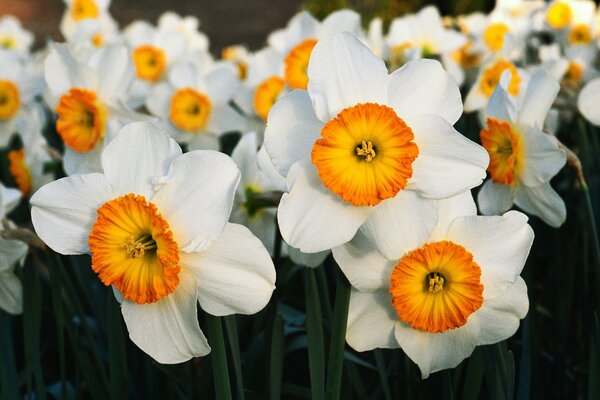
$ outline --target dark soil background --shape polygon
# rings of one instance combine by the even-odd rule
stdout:
[[[122,28],[136,19],[142,19],[155,23],[160,15],[167,10],[171,10],[183,16],[193,15],[199,18],[201,30],[209,36],[211,52],[218,55],[223,47],[234,44],[245,44],[254,49],[259,48],[265,41],[268,34],[276,28],[284,27],[289,19],[302,8],[303,0],[201,0],[175,1],[171,2],[163,0],[113,0],[109,10]],[[38,48],[48,39],[59,41],[63,40],[59,31],[59,25],[65,6],[62,0],[0,0],[0,15],[11,14],[19,18],[25,27],[36,35]]]

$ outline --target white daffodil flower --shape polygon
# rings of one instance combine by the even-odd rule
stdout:
[[[600,78],[597,78],[590,81],[583,87],[578,96],[577,102],[577,106],[582,115],[593,125],[600,126],[600,107],[597,106],[600,104]]]
[[[350,243],[333,249],[334,257],[353,287],[350,298],[346,337],[347,343],[358,352],[378,348],[400,348],[419,366],[423,380],[436,371],[455,367],[472,353],[476,346],[491,344],[507,339],[517,331],[520,321],[527,313],[529,304],[526,284],[520,276],[533,241],[534,235],[525,215],[514,210],[500,216],[478,216],[470,192],[438,202],[439,220],[431,237],[417,243],[395,242],[400,250],[398,257],[390,258],[381,253],[360,232]]]
[[[64,0],[66,7],[60,25],[60,30],[62,34],[67,40],[71,40],[77,32],[79,24],[83,22],[93,20],[103,27],[100,29],[113,32],[118,30],[116,23],[108,11],[111,0]]]
[[[182,17],[171,11],[162,13],[158,20],[158,31],[173,31],[182,33],[186,40],[186,52],[189,52],[198,50],[207,52],[209,48],[209,39],[205,34],[199,31],[200,21],[195,16],[188,16]]]
[[[168,81],[157,84],[152,90],[146,101],[146,106],[151,113],[160,118],[169,126],[169,130],[174,139],[181,143],[187,143],[190,149],[219,149],[219,136],[225,132],[238,130],[243,127],[244,119],[229,103],[239,86],[239,82],[234,69],[231,65],[218,64],[204,75],[194,63],[180,63],[170,72]]]
[[[100,170],[100,155],[103,148],[123,124],[133,119],[143,118],[129,110],[126,105],[134,72],[128,49],[124,46],[114,45],[105,47],[93,53],[85,60],[76,59],[66,45],[55,44],[45,60],[44,74],[50,92],[46,99],[58,115],[56,130],[65,144],[64,169],[69,174],[95,172]]]
[[[12,51],[22,55],[28,55],[34,40],[34,37],[32,33],[22,28],[20,20],[11,15],[5,15],[0,17],[0,49]]]
[[[182,154],[181,148],[151,121],[127,124],[108,145],[102,155],[102,173],[76,175],[55,181],[39,189],[32,198],[32,222],[39,237],[52,249],[62,254],[91,254],[93,269],[105,285],[112,285],[115,290],[131,340],[159,363],[177,363],[209,353],[210,348],[198,324],[197,301],[205,312],[218,316],[240,313],[255,314],[267,304],[274,289],[275,271],[270,256],[260,241],[244,226],[227,223],[241,172],[227,155],[212,151],[195,151]]]
[[[467,139],[452,127],[463,112],[459,88],[436,60],[415,60],[389,75],[384,62],[375,56],[351,33],[341,33],[319,41],[313,52],[308,69],[309,83],[307,91],[293,91],[279,100],[270,112],[265,135],[265,145],[274,165],[282,176],[286,176],[289,193],[283,195],[278,212],[280,230],[287,243],[306,253],[313,253],[330,249],[349,241],[359,229],[375,243],[390,251],[399,231],[417,241],[426,239],[438,219],[432,199],[451,197],[480,184],[484,177],[489,158],[483,148]]]
[[[30,60],[19,57],[17,53],[0,50],[0,147],[7,146],[13,134],[23,131],[23,123],[28,117],[31,111],[36,96],[42,92],[43,88],[43,79],[41,73],[33,62]]]
[[[478,202],[481,212],[488,215],[501,214],[510,209],[514,203],[526,212],[538,216],[551,226],[558,227],[566,220],[566,208],[563,201],[550,185],[550,180],[566,164],[566,156],[564,150],[560,148],[556,138],[542,131],[545,119],[560,88],[558,82],[544,71],[538,71],[531,79],[521,106],[517,107],[501,84],[497,86],[487,108],[486,126],[481,132],[481,142],[490,155],[490,163],[488,169],[491,179],[485,182],[478,195]]]

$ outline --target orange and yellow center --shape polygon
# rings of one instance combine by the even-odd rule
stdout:
[[[170,105],[169,116],[172,123],[178,128],[187,132],[194,132],[204,128],[210,116],[212,108],[212,104],[206,95],[188,87],[186,88],[178,89],[171,98]]]
[[[96,93],[93,91],[77,88],[72,88],[69,92],[63,95],[60,99],[56,111],[58,115],[58,119],[56,123],[56,128],[59,135],[67,146],[78,152],[87,152],[93,149],[100,140],[104,137],[106,128],[106,111],[102,104],[98,101]]]
[[[3,35],[1,36],[0,37],[0,48],[9,49],[13,49],[15,48],[17,43],[13,37],[9,35]]]
[[[568,42],[573,45],[585,45],[591,43],[593,38],[590,26],[586,24],[577,24],[569,31]]]
[[[85,19],[93,19],[98,18],[99,14],[99,10],[96,4],[93,0],[74,0],[71,7],[71,15],[73,19],[77,21]]]
[[[275,76],[271,76],[257,86],[253,98],[253,106],[256,114],[266,122],[270,109],[277,100],[285,87],[285,82],[282,78]]]
[[[14,116],[18,111],[20,107],[20,95],[19,90],[15,84],[11,81],[7,80],[0,80],[0,120],[8,119]]]
[[[562,29],[568,26],[571,22],[573,18],[573,12],[571,8],[567,3],[560,1],[554,1],[548,8],[546,14],[546,19],[549,26],[554,29]]]
[[[481,55],[473,50],[473,41],[469,41],[452,53],[452,57],[454,61],[464,68],[473,68],[478,66],[481,62]]]
[[[307,39],[297,45],[289,52],[284,61],[285,67],[285,80],[290,89],[306,89],[308,82],[307,70],[310,57],[313,49],[317,42],[317,39]]]
[[[19,150],[13,150],[8,152],[9,171],[16,183],[18,188],[24,197],[27,197],[31,191],[32,185],[32,178],[29,167],[26,165],[25,154],[24,148]]]
[[[481,130],[480,136],[483,147],[486,149],[490,156],[490,162],[488,168],[491,178],[495,183],[505,185],[515,186],[524,168],[525,154],[525,149],[523,137],[509,122],[499,120],[492,118],[486,118],[487,129]]]
[[[164,51],[156,47],[149,45],[143,45],[136,48],[133,52],[133,58],[137,76],[141,79],[151,81],[153,82],[161,79],[166,68],[166,57]]]
[[[570,61],[566,72],[564,76],[565,83],[572,85],[578,85],[582,80],[583,76],[585,72],[585,67],[579,63],[574,61]]]
[[[514,64],[505,60],[501,60],[488,67],[483,71],[480,83],[480,89],[487,97],[491,96],[495,88],[499,82],[503,72],[506,70],[510,71],[511,75],[508,87],[508,93],[514,96],[518,95],[521,79],[518,70]]]
[[[159,212],[155,205],[147,201],[143,196],[130,193],[104,203],[97,211],[97,219],[92,228],[88,239],[92,261],[92,268],[105,285],[114,285],[128,300],[141,304],[156,302],[174,291],[179,283],[179,248],[174,239],[168,223]]]
[[[480,308],[483,302],[483,286],[480,281],[481,269],[469,251],[462,246],[450,241],[441,241],[427,244],[405,255],[397,264],[391,273],[390,288],[392,303],[400,320],[408,324],[413,328],[434,333],[439,333],[465,325],[469,316]]]
[[[483,34],[483,40],[490,50],[494,51],[498,51],[502,49],[504,45],[504,41],[506,33],[509,32],[509,27],[505,23],[497,22],[489,25],[485,30]]]
[[[93,35],[91,39],[92,44],[96,47],[102,47],[104,44],[104,37],[101,33],[97,33]]]
[[[363,103],[344,109],[321,129],[321,138],[314,143],[311,155],[312,162],[316,167],[322,181],[327,188],[338,195],[345,201],[355,206],[373,206],[386,199],[392,198],[406,186],[408,180],[412,175],[412,164],[419,152],[416,144],[412,141],[414,136],[410,127],[388,106],[371,103]]]

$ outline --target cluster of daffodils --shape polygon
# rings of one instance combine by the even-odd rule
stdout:
[[[566,164],[566,150],[555,134],[580,113],[593,124],[600,124],[598,54],[600,19],[593,2],[584,0],[524,1],[499,0],[494,11],[443,19],[434,6],[394,19],[385,34],[381,21],[375,18],[365,32],[359,13],[349,10],[336,11],[320,22],[304,11],[267,37],[265,47],[254,52],[242,46],[227,47],[216,60],[196,18],[164,13],[156,25],[139,20],[121,30],[109,13],[110,0],[67,0],[61,28],[65,41],[31,53],[32,37],[13,16],[0,17],[0,145],[6,151],[13,189],[1,188],[0,204],[3,226],[0,236],[0,306],[13,314],[21,311],[21,288],[14,270],[27,251],[27,245],[9,238],[16,226],[4,217],[21,197],[29,200],[34,231],[47,246],[61,254],[91,254],[91,267],[103,284],[112,287],[133,342],[160,363],[176,363],[209,353],[210,348],[198,324],[197,307],[214,316],[257,313],[269,302],[277,280],[273,258],[290,257],[295,263],[316,268],[331,254],[352,285],[346,339],[352,349],[401,348],[419,367],[424,378],[435,371],[456,366],[477,347],[512,337],[528,310],[527,286],[520,276],[535,235],[524,212],[558,228],[566,219],[565,204],[549,182]],[[458,120],[472,111],[479,126],[473,142],[454,127]],[[235,132],[240,137],[230,157],[220,151],[224,134]],[[470,190],[476,188],[477,205]]]

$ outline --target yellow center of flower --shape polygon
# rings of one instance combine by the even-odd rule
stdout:
[[[578,85],[582,80],[585,71],[585,67],[579,63],[574,61],[570,61],[566,72],[564,78],[566,84],[573,85]]]
[[[306,89],[308,82],[307,69],[311,53],[318,40],[310,38],[312,39],[307,39],[297,45],[289,52],[284,61],[285,67],[285,81],[291,89]]]
[[[0,37],[0,48],[8,49],[12,49],[16,48],[17,43],[13,37],[9,35],[3,35],[1,36]]]
[[[516,67],[513,63],[505,60],[501,60],[488,67],[483,71],[480,83],[480,89],[487,97],[491,96],[500,79],[503,72],[508,69],[511,74],[511,76],[508,87],[508,93],[514,96],[518,95],[519,91],[519,87],[521,80],[520,76]]]
[[[554,29],[562,29],[569,25],[573,18],[573,12],[569,4],[565,2],[559,1],[554,1],[548,8],[546,14],[546,19],[549,26]]]
[[[104,44],[104,37],[101,33],[97,33],[93,35],[91,39],[92,44],[96,47],[102,47]]]
[[[473,51],[473,41],[469,41],[452,53],[452,57],[454,61],[464,68],[473,68],[478,66],[481,61],[481,57],[478,53]]]
[[[32,179],[30,171],[25,161],[25,152],[23,148],[19,150],[13,150],[8,152],[9,172],[15,181],[24,198],[28,196],[32,187]]]
[[[412,164],[419,152],[416,144],[412,141],[414,137],[412,130],[395,112],[392,108],[380,104],[366,103],[344,109],[323,127],[321,133],[322,138],[317,140],[313,146],[311,157],[325,186],[344,200],[356,206],[373,206],[386,199],[393,197],[406,186],[408,180],[412,175]]]
[[[106,128],[106,111],[102,104],[98,101],[96,93],[87,89],[72,88],[69,92],[63,95],[60,99],[56,111],[58,115],[58,119],[56,123],[56,128],[59,135],[65,144],[74,150],[80,152],[87,152],[93,149],[98,142],[104,137]]]
[[[492,118],[486,118],[487,128],[480,131],[480,136],[483,147],[487,150],[490,156],[490,162],[488,168],[491,178],[497,184],[509,185],[514,187],[524,168],[525,158],[525,147],[522,135],[513,128],[510,123]]]
[[[96,19],[99,15],[99,10],[96,4],[93,0],[74,0],[71,7],[71,15],[74,20],[78,21],[84,19]]]
[[[150,45],[143,45],[136,48],[133,52],[133,58],[137,76],[141,79],[151,81],[153,82],[161,79],[166,68],[166,57],[164,51],[158,48]]]
[[[169,115],[171,122],[178,128],[187,132],[194,132],[204,128],[210,116],[212,109],[212,105],[209,99],[206,95],[188,87],[177,90],[171,97]]]
[[[256,113],[259,117],[266,121],[270,110],[279,97],[285,86],[285,82],[282,78],[275,76],[271,76],[256,87],[253,99],[253,106]]]
[[[509,32],[509,27],[505,23],[497,22],[489,25],[485,30],[483,34],[483,40],[490,50],[494,51],[498,51],[502,49],[504,45],[504,41],[506,33]]]
[[[390,292],[392,297],[392,303],[400,320],[408,324],[413,328],[434,333],[438,333],[465,325],[469,316],[481,307],[483,300],[483,286],[480,281],[481,270],[471,254],[462,246],[448,240],[426,244],[404,256],[394,268],[391,274]]]
[[[390,70],[394,70],[398,68],[407,62],[407,58],[405,54],[406,51],[414,47],[414,44],[411,42],[403,42],[394,46],[390,50],[390,55],[389,60],[390,66]]]
[[[572,45],[585,45],[591,43],[593,38],[590,26],[586,24],[576,24],[570,31],[568,37],[568,42]]]
[[[243,81],[247,78],[248,69],[248,65],[240,56],[240,52],[236,46],[231,46],[223,48],[221,55],[222,59],[231,61],[235,63],[237,70],[239,79]]]
[[[142,304],[155,302],[173,292],[179,283],[179,248],[173,238],[169,225],[159,212],[155,205],[149,202],[142,196],[131,193],[104,203],[97,211],[98,216],[89,235],[89,245],[92,256],[92,268],[105,285],[114,285],[129,300]]]
[[[11,81],[7,80],[0,80],[0,120],[4,120],[9,119],[15,115],[18,111],[20,107],[20,95],[18,87]]]

